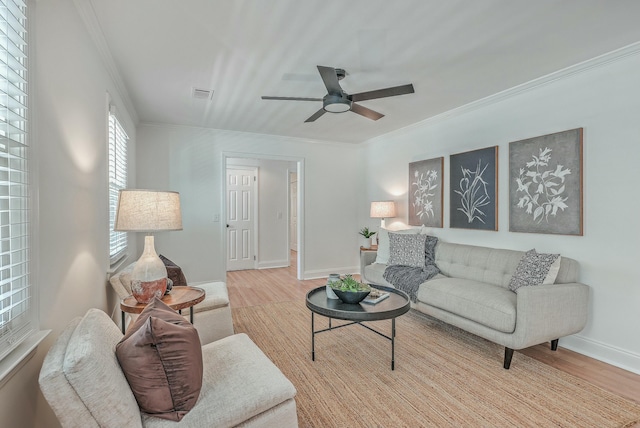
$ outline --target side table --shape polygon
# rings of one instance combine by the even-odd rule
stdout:
[[[204,300],[205,296],[205,292],[202,288],[187,286],[177,286],[172,288],[171,292],[162,298],[163,302],[173,309],[181,313],[182,309],[190,308],[190,322],[193,323],[194,310],[193,307]],[[139,303],[131,294],[120,302],[121,314],[122,332],[125,333],[125,313],[139,314],[143,311],[147,304]]]

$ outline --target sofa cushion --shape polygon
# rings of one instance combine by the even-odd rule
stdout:
[[[515,330],[516,316],[516,294],[503,287],[467,279],[436,277],[421,285],[417,297],[418,301],[458,315],[504,333],[511,333]]]
[[[203,362],[200,342],[197,331],[194,326],[156,297],[143,311],[116,348],[116,355],[140,408],[143,412],[174,421],[180,421],[196,404],[202,385]]]
[[[393,285],[389,283],[384,279],[383,275],[385,270],[387,266],[386,264],[373,263],[364,267],[364,278],[365,282],[384,286],[393,287]]]
[[[203,385],[198,405],[181,420],[182,426],[203,427],[227,427],[236,426],[294,397],[296,393],[294,386],[246,334],[237,334],[213,342],[202,347],[204,363]],[[143,414],[144,427],[174,427],[175,423]],[[249,387],[252,393],[246,392]]]
[[[507,289],[512,276],[524,252],[518,251],[449,243],[439,241],[435,249],[436,263],[441,272],[448,277],[474,280],[501,286]]]
[[[535,248],[526,252],[522,257],[509,283],[509,289],[515,291],[519,288],[525,286],[532,286],[546,284],[554,284],[559,271],[561,259],[559,254],[551,254],[537,253]]]
[[[388,265],[397,265],[424,268],[425,263],[425,242],[428,235],[418,234],[403,234],[389,233],[390,249],[390,255]]]
[[[422,228],[409,229],[399,230],[391,230],[380,228],[377,234],[378,236],[378,246],[375,263],[383,264],[387,265],[389,260],[390,254],[390,249],[389,232],[400,234],[417,234],[422,232]]]
[[[63,370],[66,378],[99,426],[104,427],[134,427],[141,426],[139,408],[116,358],[115,351],[116,344],[122,338],[122,334],[114,322],[103,312],[97,309],[90,309],[77,326],[70,339],[66,351],[63,366]]]

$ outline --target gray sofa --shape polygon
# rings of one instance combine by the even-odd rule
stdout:
[[[549,341],[553,350],[557,349],[558,339],[581,331],[586,324],[588,312],[589,287],[578,282],[578,263],[573,259],[562,257],[559,273],[554,284],[523,287],[514,292],[507,287],[524,252],[441,242],[435,247],[435,261],[441,273],[420,285],[417,295],[417,301],[411,304],[414,309],[505,347],[504,368],[509,369],[514,351]],[[387,265],[375,263],[376,251],[362,251],[361,256],[361,274],[364,281],[373,284],[392,286],[382,277]]]
[[[194,408],[179,422],[156,418],[140,412],[135,398],[116,358],[115,347],[123,335],[107,314],[97,309],[90,309],[84,317],[75,319],[62,333],[47,353],[39,377],[40,387],[63,427],[89,428],[94,427],[230,427],[234,426],[251,427],[297,427],[297,417],[294,386],[246,334],[235,334],[202,346],[204,369],[202,387],[198,400]]]

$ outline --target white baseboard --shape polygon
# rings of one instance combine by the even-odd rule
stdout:
[[[258,269],[264,269],[279,268],[288,267],[290,266],[290,262],[287,258],[283,260],[279,260],[263,262],[259,262],[258,265]]]
[[[628,351],[623,349],[587,338],[577,335],[573,335],[564,338],[560,338],[559,345],[565,348],[609,364],[640,375],[640,355]]]
[[[341,275],[350,274],[360,274],[360,266],[359,266],[336,267],[336,268],[316,270],[308,270],[303,273],[303,279],[307,280],[309,279],[328,278],[329,274],[336,273]]]

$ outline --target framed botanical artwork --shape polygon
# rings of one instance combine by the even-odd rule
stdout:
[[[497,178],[498,146],[494,146],[472,151],[450,155],[450,228],[462,228],[498,231],[498,214],[497,210],[498,182]]]
[[[583,181],[582,162],[583,128],[570,130],[509,143],[509,230],[515,232],[575,235],[583,235]]]
[[[441,157],[432,159],[409,163],[409,195],[408,199],[409,225],[418,226],[436,227],[439,228],[443,227],[443,170],[444,158]]]

